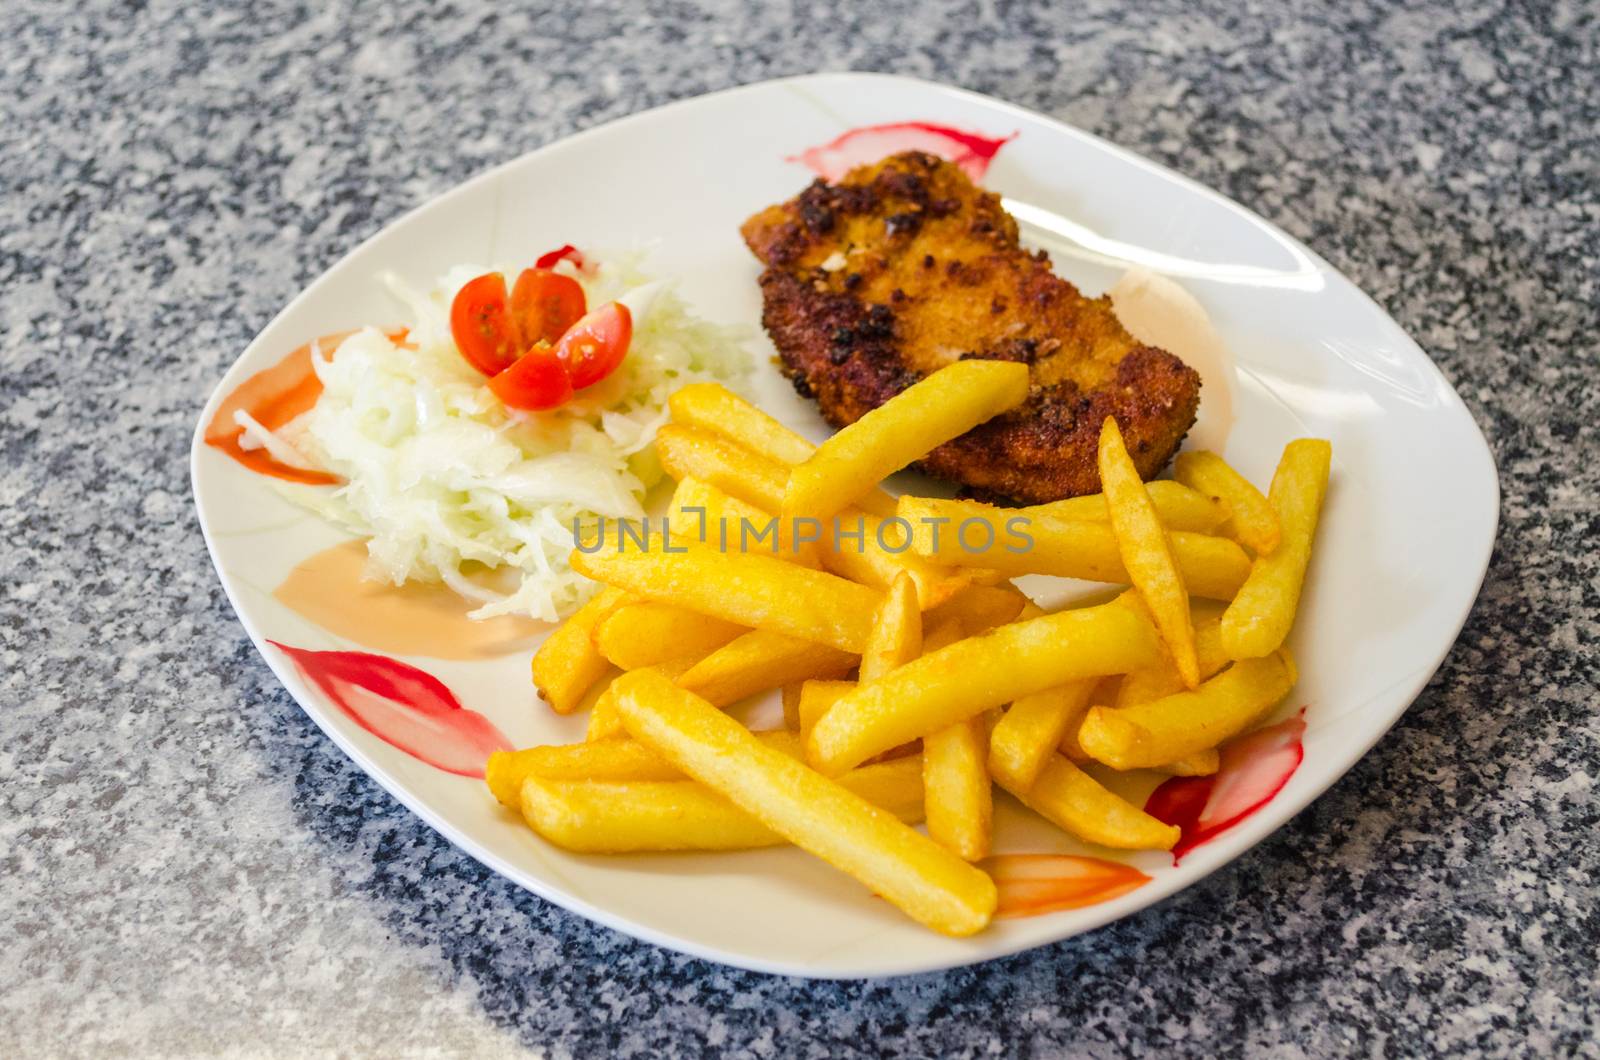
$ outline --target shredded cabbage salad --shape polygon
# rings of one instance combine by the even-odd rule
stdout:
[[[391,274],[382,279],[409,311],[408,334],[397,344],[373,326],[349,336],[333,351],[313,350],[314,368],[325,389],[314,407],[269,439],[250,431],[259,444],[285,446],[347,481],[335,491],[285,488],[297,501],[369,539],[368,577],[443,582],[479,605],[472,618],[518,613],[550,622],[570,613],[590,595],[594,585],[569,567],[575,522],[587,529],[600,519],[642,519],[644,494],[663,477],[650,443],[667,416],[668,395],[685,383],[707,380],[736,382],[749,367],[741,331],[697,318],[669,285],[645,277],[636,255],[601,264],[588,274],[559,265],[583,285],[590,307],[615,299],[628,305],[635,329],[628,354],[615,372],[555,410],[528,413],[505,407],[458,351],[450,335],[449,307],[460,286],[490,269],[464,266],[450,270],[430,293],[416,291]],[[500,591],[469,575],[476,564],[501,570]]]

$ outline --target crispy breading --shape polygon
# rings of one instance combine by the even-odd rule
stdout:
[[[1104,417],[1115,415],[1140,474],[1150,479],[1168,462],[1196,417],[1200,383],[1198,374],[1170,353],[1138,343],[1117,321],[1107,297],[1089,299],[1051,271],[1047,254],[1022,250],[1016,224],[994,194],[981,191],[955,166],[923,152],[907,152],[849,172],[837,185],[818,179],[793,200],[770,207],[747,220],[741,230],[749,248],[767,267],[760,280],[764,298],[763,322],[798,393],[816,399],[829,422],[843,427],[942,365],[970,356],[1029,363],[1033,388],[1027,404],[936,449],[919,465],[930,474],[960,482],[974,495],[1036,503],[1100,491],[1095,447]]]

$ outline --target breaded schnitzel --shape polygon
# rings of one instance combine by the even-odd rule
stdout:
[[[747,245],[767,267],[761,277],[764,324],[798,393],[816,399],[829,422],[841,428],[941,366],[962,358],[1004,359],[1029,363],[1033,388],[1026,404],[938,448],[919,464],[928,473],[962,483],[974,495],[1036,503],[1099,491],[1096,444],[1104,416],[1115,415],[1140,473],[1147,479],[1161,471],[1196,418],[1201,380],[1196,372],[1170,353],[1138,343],[1117,321],[1108,298],[1089,299],[1051,272],[1047,254],[1020,248],[1017,226],[996,195],[976,187],[958,167],[928,154],[909,151],[851,171],[836,185],[818,179],[793,200],[761,210],[741,227]]]

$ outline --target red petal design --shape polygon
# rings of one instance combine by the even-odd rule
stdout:
[[[875,162],[889,155],[909,150],[921,150],[955,163],[974,181],[982,181],[991,162],[1002,146],[1017,136],[1016,132],[1002,138],[994,138],[946,126],[924,122],[900,122],[852,129],[826,144],[811,147],[787,160],[800,162],[827,180],[836,181],[855,166]]]
[[[444,684],[425,671],[382,655],[351,651],[311,651],[268,641],[291,658],[300,672],[352,719],[379,738],[423,762],[447,772],[482,779],[489,754],[498,750],[513,750],[509,740],[483,715],[464,708]]]
[[[573,266],[581,272],[587,272],[589,268],[588,260],[573,244],[566,244],[537,257],[534,268],[550,269],[563,260],[568,260],[572,262]]]
[[[1167,780],[1152,793],[1145,806],[1145,811],[1163,822],[1178,826],[1183,834],[1173,850],[1174,865],[1191,850],[1236,825],[1264,806],[1284,787],[1303,760],[1304,707],[1294,718],[1236,738],[1222,746],[1218,773],[1207,777],[1177,777]]]
[[[1103,859],[1072,855],[1034,854],[1012,854],[989,857],[981,865],[995,881],[999,894],[996,918],[1016,918],[1093,905],[1121,896],[1147,883],[1151,877],[1131,866]]]

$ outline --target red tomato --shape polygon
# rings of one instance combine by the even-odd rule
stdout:
[[[523,347],[508,307],[505,279],[500,273],[488,273],[475,278],[462,287],[452,303],[450,321],[452,336],[463,357],[478,370],[492,377],[512,364]]]
[[[553,344],[586,313],[586,299],[582,288],[574,279],[543,268],[530,268],[522,271],[513,287],[510,300],[510,312],[524,349],[541,341]]]
[[[556,355],[565,363],[574,389],[582,389],[599,382],[615,370],[627,354],[632,334],[631,314],[626,306],[612,301],[592,311],[571,327],[561,338],[556,348]]]
[[[513,364],[490,379],[487,385],[507,406],[528,410],[548,410],[563,404],[572,397],[574,389],[565,365],[551,346],[537,343]]]

